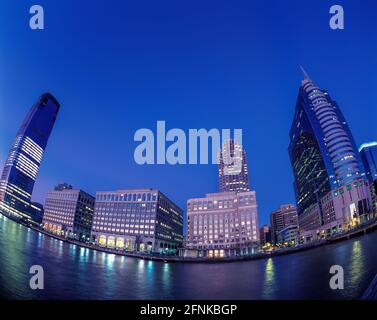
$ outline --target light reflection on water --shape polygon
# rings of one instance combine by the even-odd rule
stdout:
[[[264,278],[264,289],[263,294],[265,298],[271,298],[274,291],[275,283],[275,277],[274,262],[272,258],[268,258],[266,261],[265,271]]]
[[[117,257],[113,254],[105,254],[106,260],[106,267],[111,270],[112,269],[114,268],[115,257]]]
[[[200,264],[165,263],[118,256],[75,246],[43,235],[19,225],[8,219],[0,218],[0,297],[23,299],[37,298],[42,299],[342,299],[359,298],[377,271],[377,257],[375,246],[377,239],[377,232],[353,240],[294,254],[262,260],[228,263]],[[345,290],[336,292],[329,288],[329,267],[335,264],[343,265],[345,270]],[[45,290],[37,292],[28,288],[30,278],[29,269],[32,264],[42,265],[45,271]]]
[[[361,244],[360,240],[356,240],[353,242],[352,249],[350,267],[349,275],[350,277],[350,283],[349,285],[353,287],[357,287],[359,284],[361,280],[363,272],[365,266],[364,265],[363,248]]]

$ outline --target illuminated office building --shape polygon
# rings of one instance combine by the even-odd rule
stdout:
[[[188,218],[186,244],[184,255],[214,258],[219,258],[240,255],[248,255],[256,252],[256,249],[259,244],[259,239],[258,216],[255,190],[246,192],[233,192],[213,193],[207,194],[205,198],[195,198],[187,201],[187,212]]]
[[[368,142],[370,143],[365,143],[360,146],[359,151],[366,171],[366,175],[370,185],[371,192],[373,197],[374,213],[377,214],[377,142]]]
[[[31,198],[35,182],[47,143],[53,128],[60,106],[57,100],[50,93],[44,93],[32,107],[26,117],[17,133],[16,137],[5,163],[0,182],[0,211],[4,214],[12,218],[36,222],[33,218],[37,208],[36,206],[31,207]],[[37,215],[37,220],[41,218]]]
[[[92,241],[101,246],[113,249],[143,252],[170,253],[174,253],[183,245],[183,211],[159,190],[151,189],[133,189],[131,190],[121,190],[109,192],[97,192],[92,233]]]
[[[60,184],[55,189],[48,192],[47,198],[45,204],[45,211],[43,219],[43,228],[48,231],[57,235],[82,241],[89,241],[92,226],[95,198],[81,189],[75,189],[71,186],[66,184]]]
[[[245,151],[242,146],[233,140],[227,140],[223,145],[220,153],[219,154],[218,177],[219,179],[219,192],[228,192],[230,191],[241,192],[250,191],[248,171],[248,165]]]
[[[298,220],[297,209],[294,205],[290,204],[284,204],[286,205],[281,205],[279,209],[275,211],[270,214],[270,218],[272,239],[273,243],[278,244],[276,243],[282,242],[283,236],[282,238],[280,234],[284,229],[289,228],[290,231],[293,227],[298,228]]]
[[[304,76],[299,91],[294,118],[290,132],[290,138],[289,153],[294,176],[294,186],[296,198],[301,241],[309,241],[313,239],[324,238],[353,227],[362,221],[371,211],[371,196],[360,157],[348,125],[337,103],[330,97],[329,93],[318,87],[303,70]]]

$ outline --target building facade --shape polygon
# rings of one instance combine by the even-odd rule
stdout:
[[[40,225],[41,224],[42,224],[44,213],[44,208],[42,204],[35,202],[31,202],[29,211],[31,218],[31,220]]]
[[[274,244],[281,242],[280,232],[288,227],[292,226],[297,227],[298,225],[298,220],[297,209],[294,205],[290,204],[284,204],[286,205],[281,205],[279,209],[275,211],[270,214],[271,232],[272,236],[272,240]]]
[[[49,232],[61,236],[86,242],[90,240],[91,231],[92,227],[95,198],[81,189],[75,189],[71,186],[62,189],[60,184],[59,186],[49,192],[45,204],[45,212],[43,218],[43,228]]]
[[[14,142],[5,163],[0,182],[0,211],[4,214],[14,218],[33,222],[34,207],[31,207],[31,198],[35,182],[47,143],[55,123],[60,106],[57,100],[50,93],[44,93],[32,107],[27,115],[18,131]]]
[[[255,191],[250,191],[246,192],[233,192],[215,193],[207,194],[205,198],[197,198],[188,200],[187,205],[187,212],[188,218],[186,244],[186,255],[213,258],[218,258],[241,255],[246,255],[254,253],[259,244],[259,240],[258,217],[256,195]]]
[[[243,192],[251,190],[249,184],[248,165],[246,155],[246,153],[242,146],[233,140],[229,140],[224,143],[219,154],[218,176],[219,180],[219,191],[222,192]]]
[[[377,215],[377,142],[371,142],[369,143],[365,143],[361,145],[359,149],[360,155],[364,165],[366,171],[366,175],[369,183],[373,199],[374,215]]]
[[[98,192],[96,195],[96,201],[92,233],[92,239],[97,245],[114,249],[131,251],[161,253],[174,253],[183,245],[183,210],[180,208],[160,191],[155,189],[135,189],[131,190],[121,190],[110,192]]]
[[[283,245],[286,246],[295,246],[298,242],[299,233],[298,232],[298,225],[290,225],[286,227],[279,231],[278,236],[278,243]]]
[[[371,212],[371,196],[367,185],[363,166],[353,138],[347,123],[339,107],[327,92],[317,87],[303,69],[304,79],[301,84],[297,100],[295,114],[290,133],[289,153],[294,176],[294,187],[297,205],[301,240],[305,241],[319,238],[326,234],[334,234],[354,226]]]
[[[265,225],[259,229],[260,239],[260,243],[262,246],[267,244],[271,244],[272,243],[272,239],[271,228],[269,225]]]

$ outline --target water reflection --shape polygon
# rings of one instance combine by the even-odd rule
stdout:
[[[113,254],[107,254],[106,257],[106,267],[111,270],[115,269],[114,268],[114,264],[116,256]]]
[[[273,297],[274,290],[275,284],[275,272],[274,261],[272,258],[268,258],[266,262],[264,278],[264,286],[263,295],[265,299],[272,299]]]
[[[170,271],[170,264],[166,262],[165,264],[164,262],[163,269],[163,277],[164,281],[168,279],[169,279]]]
[[[69,252],[72,257],[75,257],[76,256],[77,246],[72,244],[69,244]]]
[[[165,294],[170,293],[171,277],[171,267],[170,263],[164,263],[162,269],[162,281],[163,293]]]
[[[352,248],[351,258],[350,265],[350,269],[348,273],[350,277],[349,276],[350,281],[349,285],[352,287],[357,287],[360,283],[364,268],[364,264],[363,249],[360,240],[357,240],[353,243]]]
[[[21,229],[11,220],[0,219],[0,297],[24,299],[38,298],[53,299],[227,299],[327,299],[358,298],[377,272],[377,256],[374,251],[377,240],[377,231],[356,239],[296,254],[260,260],[244,262],[205,264],[166,263],[118,256],[88,249],[56,240],[23,227]],[[43,292],[35,292],[29,289],[29,267],[34,264],[44,265],[47,286]],[[327,265],[338,264],[344,266],[345,274],[345,289],[335,292],[328,287],[329,275]]]
[[[144,271],[145,261],[141,259],[138,261],[137,268],[139,273],[144,273]]]

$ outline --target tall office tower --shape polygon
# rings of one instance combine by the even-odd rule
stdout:
[[[161,192],[154,189],[133,189],[131,190],[121,190],[109,192],[97,192],[96,199],[92,232],[92,240],[100,246],[121,250],[145,252],[150,252],[169,253],[176,252],[183,245],[183,210]]]
[[[373,198],[374,209],[374,213],[377,213],[377,142],[371,142],[369,143],[365,143],[360,146],[359,151],[366,171],[366,175],[370,185],[371,191]]]
[[[259,243],[258,214],[257,209],[256,195],[255,191],[250,191],[246,192],[233,192],[215,193],[207,194],[205,198],[188,199],[187,204],[187,211],[188,219],[187,226],[186,249],[184,255],[215,258],[219,258],[240,255],[246,255],[254,253]]]
[[[3,170],[0,182],[0,209],[2,213],[11,217],[33,221],[32,213],[34,208],[30,212],[31,198],[34,185],[46,146],[55,122],[60,106],[57,100],[50,93],[44,93],[32,107],[21,126],[17,134],[13,145],[10,151]]]
[[[227,140],[223,145],[221,150],[219,154],[219,164],[218,168],[219,184],[219,188],[220,192],[228,192],[232,191],[239,192],[250,191],[249,183],[248,170],[248,166],[247,162],[246,153],[242,146],[233,140]]]
[[[48,192],[45,204],[43,220],[43,228],[48,231],[57,235],[75,239],[82,241],[88,241],[90,238],[93,220],[93,216],[95,201],[94,197],[80,189],[74,189],[71,185],[65,184],[59,184],[55,189]]]
[[[371,198],[362,163],[352,135],[341,111],[336,102],[332,100],[328,93],[316,86],[303,69],[304,76],[298,96],[294,118],[290,132],[290,138],[289,153],[294,176],[294,186],[297,204],[301,241],[322,238],[354,226],[362,220],[371,210]]]
[[[281,205],[279,209],[275,211],[270,214],[271,232],[272,239],[273,243],[277,243],[282,242],[281,232],[285,229],[290,227],[294,228],[298,228],[298,220],[297,209],[294,205],[290,204],[284,204],[286,205]]]

